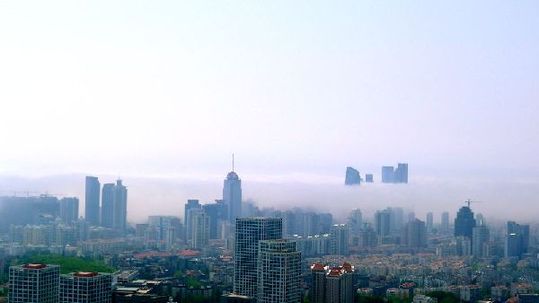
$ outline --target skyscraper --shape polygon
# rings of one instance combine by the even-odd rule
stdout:
[[[442,233],[449,233],[449,228],[450,230],[449,223],[449,212],[443,212],[441,215],[441,228],[440,228]]]
[[[345,179],[345,185],[360,185],[361,181],[360,172],[352,167],[348,167],[346,168]]]
[[[125,233],[127,225],[127,188],[122,184],[122,180],[117,180],[114,192],[114,201],[113,224],[113,228],[121,232],[121,233]]]
[[[91,176],[87,176],[85,182],[85,218],[88,223],[95,226],[99,225],[100,221],[99,215],[100,213],[99,202],[100,204],[100,184],[98,178]]]
[[[297,303],[302,302],[301,273],[301,253],[296,250],[296,242],[288,240],[280,239],[278,240],[264,240],[259,242],[257,273],[257,281],[258,285],[257,298],[257,303]]]
[[[384,209],[386,210],[377,211],[375,214],[375,230],[379,238],[382,239],[390,235],[391,229],[391,210],[389,209]]]
[[[114,183],[107,183],[103,185],[102,192],[101,220],[101,226],[109,228],[113,228],[114,199],[114,195],[115,195],[114,191],[115,185]]]
[[[235,224],[234,268],[234,283],[233,292],[236,294],[255,298],[257,294],[257,268],[259,241],[264,240],[282,239],[282,218],[258,218],[237,218]]]
[[[392,166],[383,166],[382,169],[382,183],[393,183],[395,182],[395,178],[394,167]]]
[[[410,248],[420,248],[425,247],[427,243],[426,240],[426,231],[425,222],[415,219],[407,223],[403,229],[401,240],[402,244]]]
[[[192,233],[191,240],[191,247],[195,249],[201,249],[205,248],[208,244],[210,232],[210,222],[209,217],[204,210],[200,209],[190,210],[191,222],[192,226],[191,229]]]
[[[59,303],[108,303],[112,302],[112,276],[109,274],[105,274],[94,272],[77,272],[60,276],[59,295]]]
[[[477,258],[488,257],[488,253],[489,231],[486,225],[480,225],[473,228],[472,243],[472,255]]]
[[[228,210],[228,218],[229,222],[234,223],[236,218],[240,217],[242,212],[242,196],[241,181],[238,176],[234,171],[228,173],[227,177],[224,181],[223,194],[223,200]]]
[[[199,200],[193,199],[189,199],[185,205],[184,208],[184,216],[185,236],[185,240],[188,241],[191,239],[192,235],[192,218],[191,213],[193,210],[197,210],[202,208],[201,203],[200,205]]]
[[[505,257],[514,257],[521,258],[523,254],[528,252],[529,240],[529,225],[520,225],[513,221],[508,221],[507,224],[506,234],[505,241],[505,247],[504,251]]]
[[[336,255],[349,255],[349,229],[347,225],[343,224],[334,224],[331,229],[331,252]]]
[[[474,218],[474,214],[469,206],[463,206],[459,210],[455,219],[455,230],[454,234],[457,238],[457,236],[465,236],[471,240],[473,232],[473,228],[476,226],[476,222]]]
[[[433,227],[433,214],[432,212],[428,212],[426,216],[426,227],[427,233],[432,233]]]
[[[328,269],[328,267],[323,265],[320,263],[314,263],[311,267],[311,276],[312,278],[310,292],[309,290],[310,296],[310,302],[315,303],[325,303],[325,292],[326,272]]]
[[[396,183],[408,183],[408,164],[406,163],[398,163],[397,169],[395,170],[395,174],[394,178]]]
[[[9,285],[8,302],[13,303],[57,303],[59,296],[59,282],[60,270],[58,265],[38,264],[26,264],[22,265],[9,267]]]
[[[210,239],[220,239],[219,229],[219,225],[220,227],[224,221],[227,221],[228,217],[227,210],[225,205],[222,200],[218,200],[214,203],[206,204],[202,206],[203,210],[205,211],[209,218],[210,222],[210,233],[209,235]]]
[[[70,198],[63,198],[59,201],[60,207],[60,217],[63,223],[68,224],[72,224],[76,222],[78,218],[79,208],[79,202],[78,198],[72,197]]]

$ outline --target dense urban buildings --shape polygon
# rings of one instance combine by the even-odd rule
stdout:
[[[360,172],[352,167],[348,167],[346,168],[345,179],[345,185],[360,185],[361,181]]]

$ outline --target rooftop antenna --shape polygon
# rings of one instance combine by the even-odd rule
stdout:
[[[234,153],[232,153],[232,172],[234,172]]]

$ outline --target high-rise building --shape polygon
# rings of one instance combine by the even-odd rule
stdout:
[[[259,218],[237,218],[235,224],[234,263],[234,283],[233,292],[236,294],[255,298],[257,293],[257,271],[258,251],[259,241],[264,240],[273,240],[282,238],[282,218]]]
[[[420,248],[425,247],[427,243],[426,240],[426,231],[425,222],[415,219],[407,223],[403,229],[401,239],[401,243],[405,246],[412,248]]]
[[[227,208],[228,212],[228,218],[229,222],[234,223],[236,218],[240,217],[242,213],[242,196],[241,181],[238,176],[234,171],[228,173],[227,177],[224,181],[223,194],[223,201]]]
[[[520,225],[513,221],[507,221],[507,227],[505,241],[505,246],[504,253],[505,257],[514,257],[521,258],[523,254],[528,253],[529,241],[529,225]]]
[[[102,195],[101,218],[101,226],[109,228],[113,227],[114,200],[114,194],[115,183],[105,183],[102,188]]]
[[[99,225],[100,221],[100,216],[99,218],[100,210],[100,184],[98,178],[91,176],[87,176],[85,182],[85,218],[88,223],[95,226]]]
[[[345,185],[360,185],[361,181],[360,172],[352,167],[348,167],[346,168],[345,179]]]
[[[179,218],[174,216],[148,216],[148,224],[147,228],[155,230],[155,240],[160,241],[168,242],[167,240],[174,242],[177,234],[181,229],[181,223]],[[170,236],[173,236],[170,240]],[[142,232],[142,237],[144,234]]]
[[[280,239],[278,240],[264,240],[259,242],[257,273],[257,281],[258,285],[257,298],[256,303],[297,303],[302,302],[301,271],[301,253],[296,250],[296,242],[288,240]]]
[[[353,282],[354,268],[348,263],[344,263],[342,266],[332,267],[325,266],[319,263],[315,263],[311,267],[312,283],[310,292],[311,296],[310,300],[314,303],[353,303],[355,294]]]
[[[390,215],[390,233],[394,235],[399,235],[403,226],[405,222],[404,216],[404,212],[403,208],[399,207],[391,207],[386,209],[389,211]],[[409,217],[407,221],[411,221],[409,219]]]
[[[450,220],[449,219],[449,212],[443,212],[441,215],[441,222],[440,231],[445,234],[449,233],[450,228],[449,225]]]
[[[394,173],[394,177],[395,183],[408,183],[408,164],[406,163],[398,163],[397,169],[396,169]]]
[[[187,241],[191,240],[192,234],[192,218],[191,214],[193,210],[198,210],[202,208],[202,206],[199,202],[199,200],[193,199],[189,199],[185,205],[184,208],[184,214],[185,236],[185,240]]]
[[[386,210],[377,211],[375,214],[375,230],[379,238],[382,239],[389,236],[391,231],[391,210],[389,209],[384,209]]]
[[[489,257],[489,248],[488,244],[489,240],[489,231],[486,225],[481,225],[473,228],[472,241],[472,255],[477,258],[485,257]]]
[[[382,169],[382,183],[394,183],[395,181],[395,176],[394,167],[392,166],[383,166]]]
[[[210,239],[220,239],[221,237],[219,232],[219,228],[223,223],[223,222],[228,220],[227,208],[226,207],[222,200],[218,200],[214,203],[206,204],[202,206],[203,210],[205,211],[209,218],[210,222],[210,233],[209,235]]]
[[[9,285],[8,302],[13,303],[57,303],[59,298],[59,282],[60,270],[58,265],[38,264],[26,264],[22,265],[9,267]]]
[[[432,212],[428,212],[426,216],[426,227],[427,233],[432,233],[433,229],[433,214]]]
[[[60,217],[63,223],[68,224],[72,224],[76,222],[78,218],[79,208],[79,202],[78,198],[72,197],[70,198],[63,198],[59,201],[60,207]]]
[[[127,225],[127,188],[122,184],[122,180],[117,180],[115,187],[114,194],[114,201],[113,224],[113,228],[122,233],[125,233]]]
[[[191,239],[191,247],[195,249],[199,249],[200,250],[204,248],[208,245],[210,233],[210,219],[203,209],[194,209],[190,210],[191,222],[192,226],[191,227],[192,234]]]
[[[348,225],[352,234],[356,234],[359,233],[363,225],[362,213],[360,209],[356,209],[352,210],[348,218]]]
[[[474,218],[474,214],[469,206],[463,206],[459,210],[455,219],[455,229],[454,234],[456,237],[461,236],[465,236],[471,240],[473,232],[473,228],[476,226],[476,222]]]
[[[108,303],[112,302],[112,277],[110,274],[106,274],[94,272],[76,272],[60,276],[59,295],[59,303]]]
[[[326,273],[329,268],[325,266],[320,263],[314,263],[311,267],[311,273],[312,281],[311,288],[309,292],[310,296],[310,302],[315,303],[325,303],[325,291]]]
[[[374,181],[373,174],[366,174],[365,177],[365,182],[368,183],[373,183]]]
[[[349,255],[349,227],[345,224],[334,224],[331,229],[331,252],[336,255]]]

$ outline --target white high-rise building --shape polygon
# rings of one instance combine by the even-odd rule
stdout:
[[[191,239],[192,248],[197,249],[201,249],[205,248],[208,244],[209,240],[210,226],[210,219],[208,215],[202,209],[190,210],[191,222],[192,226],[191,227],[192,234]]]
[[[249,296],[247,297],[255,298],[257,294],[257,269],[259,241],[264,240],[282,239],[282,218],[259,218],[240,218],[236,219],[235,226],[234,259],[234,283],[233,292],[238,295]]]
[[[60,276],[59,297],[60,298],[59,303],[108,303],[112,302],[112,277],[110,274],[106,274],[94,272],[76,272]]]
[[[302,302],[301,273],[301,253],[296,250],[296,242],[283,239],[277,240],[265,240],[259,242],[257,273],[258,292],[257,293],[257,303],[297,303]]]
[[[8,302],[13,303],[57,303],[59,296],[59,285],[60,269],[58,265],[38,264],[26,264],[18,266],[11,266],[9,269],[9,287]]]

